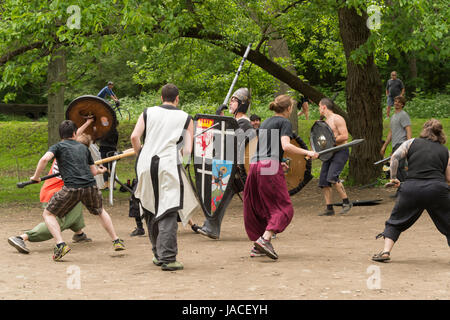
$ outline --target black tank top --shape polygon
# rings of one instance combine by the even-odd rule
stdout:
[[[425,179],[446,181],[445,173],[449,159],[449,152],[446,147],[438,142],[434,142],[430,140],[421,138],[415,138],[411,145],[407,155],[408,167],[407,179]]]

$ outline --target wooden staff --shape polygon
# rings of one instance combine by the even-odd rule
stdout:
[[[135,154],[134,149],[130,148],[117,155],[102,159],[94,162],[95,165],[99,165],[110,162],[114,161],[127,157],[134,156]],[[23,188],[28,185],[38,183],[38,181],[30,180],[30,181],[16,183],[18,188]],[[60,173],[56,173],[54,174],[48,175],[41,178],[41,182],[51,178],[55,177],[60,176]]]
[[[95,165],[98,165],[110,162],[121,159],[127,157],[134,156],[135,154],[133,147],[124,151],[120,154],[106,158],[96,161],[95,160]]]

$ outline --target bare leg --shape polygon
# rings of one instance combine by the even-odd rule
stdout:
[[[304,102],[302,106],[303,112],[305,115],[305,119],[308,120],[309,120],[309,107],[307,102]]]
[[[23,234],[19,236],[25,241],[28,241],[29,239],[28,235],[27,234]]]
[[[269,241],[271,240],[273,235],[274,235],[274,232],[270,230],[266,230],[263,235],[264,236],[262,236],[264,240]]]
[[[104,229],[105,229],[112,239],[113,240],[114,240],[118,239],[117,235],[116,235],[114,227],[112,223],[112,221],[109,215],[105,210],[106,209],[102,209],[102,213],[99,216],[101,223]]]
[[[390,116],[391,106],[387,106],[387,116],[389,119]]]
[[[327,205],[333,204],[332,203],[332,193],[331,193],[332,191],[331,187],[323,187],[322,190],[323,188],[323,192],[325,199]]]
[[[386,237],[384,240],[384,247],[383,252],[389,252],[391,251],[393,247],[395,242],[393,240]]]
[[[344,187],[342,183],[340,182],[334,184],[336,190],[339,194],[341,198],[342,199],[346,199],[347,197],[347,195]]]
[[[56,219],[56,216],[51,213],[46,209],[44,209],[43,216],[45,224],[55,240],[57,245],[58,244],[64,242],[64,241],[61,234],[61,230],[59,225]]]

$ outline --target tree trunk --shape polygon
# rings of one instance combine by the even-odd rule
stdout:
[[[289,60],[289,65],[285,68],[294,75],[297,76],[297,74],[292,62],[292,60],[287,43],[282,37],[278,39],[273,39],[268,41],[269,47],[268,52],[272,60],[274,60],[277,58],[283,58]],[[275,97],[283,94],[287,94],[289,87],[287,84],[279,80],[278,79],[275,91]],[[292,125],[293,130],[297,135],[298,131],[298,126],[297,105],[295,105],[290,117],[290,121]],[[267,32],[271,32],[271,28],[269,28]]]
[[[66,58],[66,53],[64,48],[60,47],[51,54],[51,58],[48,66],[47,83],[49,88],[48,93],[48,146],[52,145],[60,140],[59,131],[59,124],[65,119],[64,100],[64,95],[67,71]]]
[[[370,34],[370,30],[366,27],[366,23],[368,16],[364,13],[360,17],[356,10],[352,8],[343,7],[338,10],[340,33],[343,42],[347,63],[346,99],[347,105],[347,111],[349,120],[347,124],[352,134],[353,139],[360,138],[366,139],[364,143],[353,148],[350,157],[349,174],[351,180],[357,184],[366,184],[372,182],[380,176],[380,167],[372,165],[376,160],[380,159],[380,154],[383,126],[382,122],[381,91],[382,91],[380,77],[372,55],[368,56],[364,64],[357,64],[350,59],[351,53],[366,42]]]

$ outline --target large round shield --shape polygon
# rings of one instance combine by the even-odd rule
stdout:
[[[282,157],[287,160],[289,168],[287,172],[285,172],[285,177],[289,193],[291,196],[299,192],[313,177],[311,173],[312,165],[312,159],[306,160],[303,155],[285,152]],[[250,161],[253,155],[255,154],[257,146],[258,138],[256,136],[246,144],[245,151],[245,162],[244,166],[247,174],[249,173]],[[290,142],[297,147],[299,147],[308,150],[308,147],[300,137],[294,134],[294,136]]]
[[[117,123],[116,115],[114,111],[108,103],[100,97],[89,95],[81,96],[73,100],[68,106],[66,113],[66,119],[74,121],[77,127],[81,127],[86,121],[87,117],[94,116],[94,123],[85,130],[85,133],[91,135],[93,141],[105,137],[108,132],[116,127]]]
[[[334,134],[332,130],[326,122],[320,120],[315,122],[311,128],[310,137],[311,148],[316,152],[319,152],[330,148],[335,146],[335,138]],[[332,152],[318,156],[320,160],[325,161],[329,160],[333,156]]]

